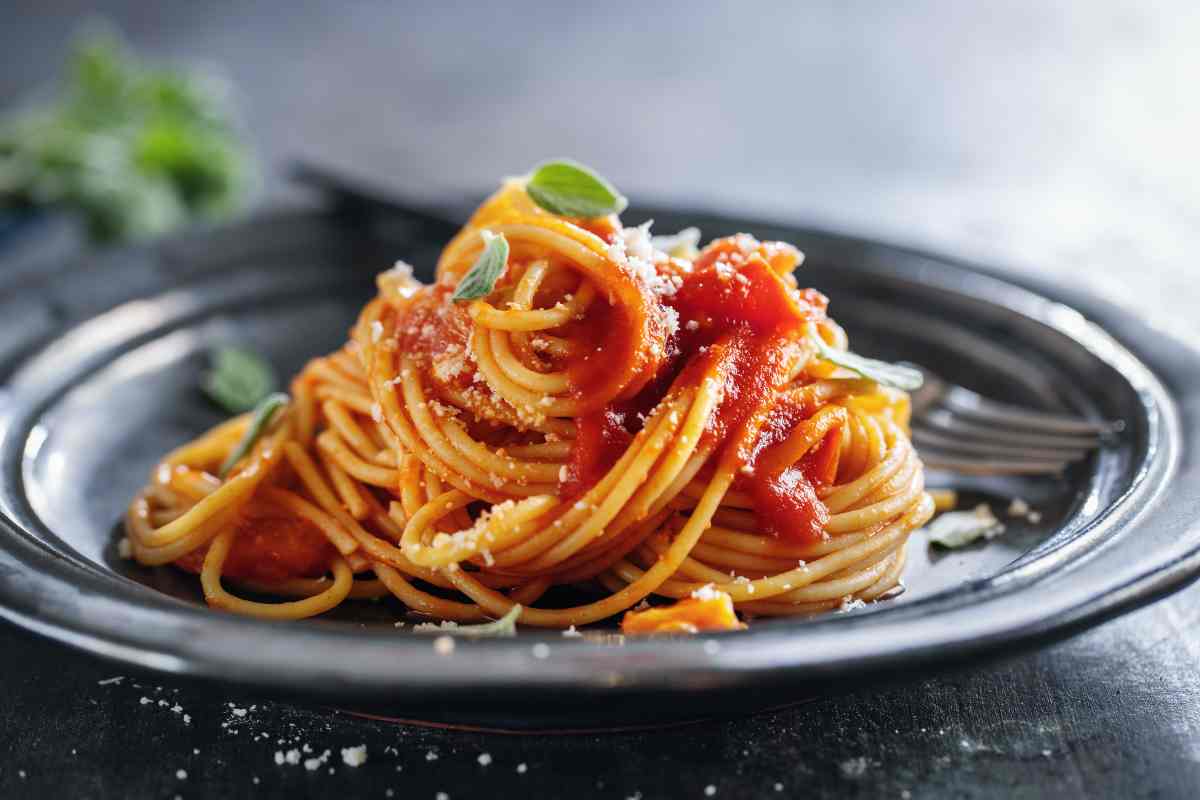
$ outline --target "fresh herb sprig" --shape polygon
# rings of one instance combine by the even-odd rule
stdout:
[[[452,296],[452,300],[459,302],[479,299],[491,293],[506,267],[509,254],[509,245],[503,234],[494,234],[484,229],[481,233],[485,242],[484,249],[468,272],[460,281]]]
[[[563,216],[579,218],[594,218],[622,212],[629,202],[609,182],[587,167],[571,160],[562,159],[544,163],[538,166],[527,180],[526,191],[537,204],[549,212]]]
[[[980,539],[989,540],[1005,532],[1005,525],[996,518],[987,503],[977,506],[971,511],[954,511],[943,513],[926,527],[929,544],[949,549],[955,549],[969,545]]]
[[[701,231],[695,227],[688,227],[673,234],[652,236],[652,244],[655,249],[662,251],[673,257],[693,259],[698,255],[698,247],[701,237]]]
[[[258,441],[269,429],[273,419],[278,411],[288,405],[290,398],[286,393],[273,393],[264,398],[255,409],[250,423],[238,444],[222,464],[217,476],[224,479],[231,469],[249,453]]]
[[[504,616],[496,620],[482,624],[444,626],[432,625],[414,628],[414,632],[419,633],[444,634],[476,638],[491,637],[508,637],[515,636],[517,632],[516,623],[522,612],[521,604],[515,604]]]
[[[909,391],[919,389],[923,382],[923,375],[918,369],[864,357],[851,352],[830,347],[814,329],[810,335],[816,344],[818,358],[850,370],[863,377],[882,385]]]

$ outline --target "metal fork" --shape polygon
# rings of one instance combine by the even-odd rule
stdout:
[[[1090,453],[1123,427],[1121,422],[1093,422],[1073,416],[1036,411],[993,401],[960,386],[949,384],[920,365],[909,364],[925,374],[924,386],[913,394],[913,440],[925,464],[931,468],[977,475],[1005,474],[1010,475],[1054,474]],[[334,196],[343,204],[353,208],[378,208],[402,215],[424,226],[434,240],[449,239],[460,227],[453,214],[404,199],[374,187],[361,185],[318,164],[299,162],[292,165],[291,174],[298,181]]]
[[[1043,475],[1060,473],[1071,463],[1081,460],[1124,428],[1121,421],[1093,421],[1070,415],[1033,410],[988,399],[964,387],[949,383],[920,365],[910,364],[925,375],[924,385],[912,395],[912,436],[922,461],[930,468],[975,475]]]

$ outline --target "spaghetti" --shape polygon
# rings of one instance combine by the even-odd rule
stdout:
[[[899,586],[907,538],[934,513],[908,433],[909,396],[820,358],[823,349],[846,350],[846,334],[826,313],[826,299],[813,289],[800,290],[792,273],[803,257],[790,245],[737,236],[716,240],[700,251],[682,244],[669,254],[653,246],[648,227],[624,228],[615,214],[585,219],[555,215],[532,200],[523,179],[513,179],[486,202],[440,255],[433,285],[421,285],[403,264],[378,276],[378,295],[365,306],[343,349],[311,362],[292,382],[290,400],[239,459],[253,415],[234,418],[166,456],[128,508],[126,527],[132,557],[146,566],[172,564],[199,574],[206,600],[215,608],[266,618],[295,619],[324,613],[349,599],[394,596],[410,610],[442,620],[465,622],[499,618],[520,604],[520,624],[564,628],[614,617],[652,597],[689,600],[679,608],[701,608],[705,599],[727,598],[743,617],[806,614],[884,596]],[[506,243],[502,271],[476,300],[453,297],[498,236]],[[730,626],[738,621],[730,610],[719,625],[668,619],[664,631]],[[563,585],[575,587],[585,602],[563,604]],[[233,454],[236,463],[220,478],[221,465]],[[628,629],[645,631],[634,611]]]

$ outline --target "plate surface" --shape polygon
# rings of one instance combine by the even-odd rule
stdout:
[[[125,504],[161,454],[222,419],[197,389],[209,348],[220,343],[245,343],[268,355],[280,376],[292,375],[309,358],[338,347],[373,286],[373,275],[399,257],[430,270],[445,231],[386,213],[277,212],[236,225],[67,265],[55,275],[6,284],[0,268],[0,614],[21,625],[93,652],[154,669],[236,680],[263,687],[390,706],[509,710],[552,690],[557,707],[585,706],[605,697],[605,713],[650,698],[666,710],[688,692],[707,691],[704,710],[777,703],[827,684],[876,678],[1062,637],[1180,587],[1200,570],[1200,356],[1191,346],[1099,302],[1060,287],[1015,285],[975,267],[878,243],[815,231],[718,217],[645,210],[626,219],[655,218],[657,231],[698,223],[707,237],[741,230],[794,242],[808,254],[801,281],[831,296],[831,314],[848,329],[854,350],[877,357],[914,360],[991,397],[1126,422],[1119,439],[1058,479],[958,480],[932,473],[929,484],[960,486],[968,502],[988,499],[999,514],[1018,495],[1044,514],[1040,524],[1013,523],[1001,539],[941,556],[928,549],[922,533],[910,540],[905,595],[864,609],[805,620],[756,621],[748,631],[684,639],[616,643],[529,632],[510,640],[460,641],[453,656],[435,655],[429,638],[393,628],[403,609],[389,602],[360,605],[319,620],[281,624],[229,616],[203,607],[196,580],[168,568],[144,569],[117,558],[115,545]],[[550,657],[534,658],[532,643],[550,643]]]

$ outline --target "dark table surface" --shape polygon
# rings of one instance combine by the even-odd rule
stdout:
[[[490,10],[375,4],[273,4],[101,3],[137,47],[154,56],[220,64],[240,85],[247,122],[265,164],[263,204],[297,199],[278,173],[288,157],[305,156],[429,199],[456,198],[551,155],[569,154],[598,167],[631,196],[818,222],[1073,281],[1197,337],[1195,252],[1200,251],[1200,106],[1193,98],[1200,67],[1200,8],[1194,3],[1011,2],[992,8],[960,3],[696,4],[495,4]],[[513,736],[366,720],[319,705],[248,695],[237,688],[131,673],[0,623],[0,796],[129,797],[351,796],[416,798],[502,796],[570,797],[957,796],[1195,797],[1200,785],[1200,590],[1193,588],[1039,653],[933,675],[897,675],[893,683],[770,712],[650,732]],[[85,11],[71,2],[43,2],[6,15],[0,30],[0,105],[15,101],[51,77]],[[25,239],[4,258],[28,267],[66,257],[65,246]],[[366,764],[343,764],[341,749],[366,744]],[[274,760],[296,748],[299,765]]]

